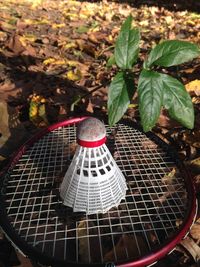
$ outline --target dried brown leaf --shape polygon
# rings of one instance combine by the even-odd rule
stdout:
[[[192,147],[200,148],[200,130],[197,130],[191,133],[192,132],[185,132],[183,135],[183,140],[188,144],[194,146]]]
[[[114,261],[115,259],[115,252],[119,260],[122,260],[127,258],[126,254],[128,251],[128,255],[131,255],[131,257],[136,258],[140,255],[140,252],[138,250],[138,246],[142,253],[144,253],[148,251],[148,248],[146,243],[144,239],[141,235],[137,235],[136,237],[131,235],[125,235],[125,234],[121,236],[121,237],[113,250],[109,251],[104,257],[104,261]],[[137,237],[137,241],[136,239]],[[126,250],[127,248],[127,252]]]
[[[94,58],[96,51],[96,50],[95,46],[90,43],[87,42],[81,39],[77,39],[79,40],[76,40],[76,42],[80,50],[83,51],[89,55],[93,56]]]
[[[200,104],[200,98],[198,97],[192,97],[192,103],[195,104]]]
[[[94,107],[90,99],[89,98],[88,104],[86,110],[87,112],[94,113],[94,111],[93,107]]]
[[[196,244],[192,238],[188,237],[186,238],[183,240],[182,240],[180,244],[190,253],[195,262],[198,262],[200,259],[200,247]]]
[[[194,184],[197,192],[200,192],[200,175],[196,175],[198,176],[195,176],[193,180],[194,180]],[[199,230],[200,230],[200,229],[199,228]]]
[[[158,125],[165,128],[170,129],[174,128],[172,127],[177,127],[178,125],[178,123],[174,120],[169,117],[167,112],[166,110],[162,110],[158,121]]]
[[[173,167],[172,171],[167,174],[163,177],[162,178],[161,180],[163,184],[172,184],[173,182],[174,177],[175,179],[176,169],[174,168]]]
[[[84,263],[89,262],[89,245],[87,236],[88,234],[87,226],[87,222],[85,221],[81,221],[78,226],[77,233],[78,233],[79,243],[79,250],[81,261]]]
[[[6,102],[4,101],[0,101],[0,122],[1,120],[0,127],[0,146],[4,144],[10,136],[9,121],[8,107]]]
[[[190,233],[193,239],[198,240],[200,240],[200,217],[193,225],[190,231]]]
[[[192,81],[185,85],[186,90],[190,93],[194,93],[196,96],[200,96],[200,80],[199,80],[195,79],[197,80]]]
[[[87,263],[92,259],[93,261],[97,261],[101,260],[101,259],[100,250],[101,252],[98,234],[98,231],[96,227],[94,227],[94,223],[91,221],[87,221],[83,220],[79,222],[78,229],[79,249],[79,251],[81,260],[83,263]],[[88,238],[88,234],[91,236],[89,237]]]
[[[20,36],[16,34],[14,34],[14,35],[10,37],[10,38],[5,46],[11,50],[15,55],[19,55],[20,54],[24,51],[26,50],[24,46],[22,44],[20,40]]]
[[[6,32],[0,31],[0,40],[1,42],[5,42],[6,41],[8,36]]]
[[[197,172],[199,172],[200,170],[200,157],[199,157],[195,159],[187,162],[187,165],[191,167],[192,171]]]
[[[98,44],[104,42],[102,43],[108,42],[106,43],[110,43],[110,41],[108,37],[108,34],[103,33],[99,31],[95,31],[97,32],[92,32],[88,34],[88,39],[95,44]]]

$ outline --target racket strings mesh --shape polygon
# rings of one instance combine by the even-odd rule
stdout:
[[[188,198],[183,179],[173,160],[159,147],[142,133],[137,130],[119,123],[117,133],[112,140],[108,138],[107,144],[117,164],[126,178],[128,188],[126,197],[117,208],[113,208],[105,214],[86,215],[82,213],[73,213],[71,208],[63,206],[59,194],[59,187],[63,177],[73,157],[76,146],[76,126],[61,127],[49,133],[39,140],[23,154],[13,169],[9,171],[5,194],[7,214],[11,223],[20,237],[49,256],[71,261],[85,263],[114,261],[121,262],[134,259],[149,254],[155,248],[176,233],[183,221],[187,210],[187,204]],[[107,132],[109,136],[116,129],[107,127]]]

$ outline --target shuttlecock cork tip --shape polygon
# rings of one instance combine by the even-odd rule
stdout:
[[[88,117],[90,118],[87,118],[78,124],[77,129],[77,141],[80,146],[86,147],[90,147],[92,148],[100,146],[104,144],[106,140],[106,129],[103,123],[98,119],[92,117]]]

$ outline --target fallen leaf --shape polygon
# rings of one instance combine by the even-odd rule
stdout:
[[[39,107],[38,112],[38,116],[44,121],[46,125],[48,125],[48,121],[47,117],[45,104],[43,103],[44,104],[40,104]]]
[[[89,31],[89,27],[85,26],[86,25],[82,25],[80,26],[76,29],[77,34],[78,33],[85,33]]]
[[[88,236],[87,238],[88,233],[88,229],[87,222],[85,221],[81,221],[78,226],[77,232],[79,241],[79,251],[81,259],[82,262],[84,263],[89,262],[89,249]]]
[[[25,56],[29,56],[36,57],[37,55],[36,49],[32,46],[29,44],[27,45],[26,46],[26,50],[22,53],[22,57]],[[25,60],[29,58],[27,58],[23,60],[27,61]],[[26,64],[29,65],[30,65],[30,63]]]
[[[46,99],[41,96],[37,95],[33,95],[30,102],[29,113],[29,117],[30,121],[32,121],[35,125],[40,127],[41,126],[46,126],[48,123],[46,112],[45,104],[46,100]]]
[[[198,97],[192,97],[192,103],[195,104],[200,104],[200,98]]]
[[[72,81],[77,81],[81,79],[82,75],[80,70],[78,69],[74,69],[76,70],[70,70],[63,76]]]
[[[16,25],[13,25],[6,22],[0,22],[0,29],[7,32],[7,31],[11,32],[16,29]]]
[[[49,59],[45,59],[43,62],[44,65],[48,65],[55,62],[57,60],[54,58],[47,58]]]
[[[116,253],[118,260],[122,260],[126,259],[126,255],[127,251],[129,256],[130,254],[132,258],[138,258],[140,254],[139,250],[138,252],[138,246],[141,252],[145,254],[148,250],[147,244],[146,243],[142,235],[136,234],[136,236],[132,235],[128,235],[124,234],[119,240],[115,247],[104,256],[104,261],[114,261],[115,259],[115,253]]]
[[[195,79],[197,80],[192,81],[185,85],[186,90],[190,93],[194,93],[196,96],[200,96],[200,80],[199,80]]]
[[[164,18],[166,22],[168,25],[172,24],[172,23],[174,20],[175,19],[170,16],[165,16]]]
[[[88,37],[89,40],[95,44],[99,44],[99,40],[98,39],[94,33],[90,33]]]
[[[200,131],[198,130],[194,131],[192,133],[190,132],[185,132],[183,135],[183,141],[184,141],[188,144],[194,147],[199,148],[200,148]]]
[[[40,19],[42,20],[38,20],[34,23],[37,25],[43,25],[47,24],[51,25],[51,21],[46,19]]]
[[[191,229],[190,228],[190,233],[193,239],[200,240],[200,217],[193,225]]]
[[[16,25],[17,24],[17,20],[19,19],[13,18],[9,20],[8,19],[8,23],[12,25]]]
[[[196,191],[198,194],[200,191],[200,175],[196,175],[193,179]]]
[[[64,9],[63,14],[65,17],[66,18],[70,20],[71,21],[72,20],[76,20],[78,18],[78,14],[69,12],[67,10],[67,13]]]
[[[8,107],[7,103],[4,101],[0,101],[0,122],[1,120],[0,127],[0,146],[4,144],[10,136],[9,120]]]
[[[130,104],[129,103],[128,108],[137,108],[138,106],[138,104],[134,103],[136,104],[132,103],[134,104]]]
[[[190,253],[196,263],[197,262],[200,260],[200,247],[196,244],[192,238],[188,237],[187,237],[183,240],[182,240],[180,244]]]
[[[77,61],[73,60],[67,60],[67,65],[71,67],[75,67],[79,65],[80,64],[82,64]]]
[[[19,37],[19,39],[23,46],[26,47],[27,43],[31,43],[36,42],[34,41],[38,38],[34,35],[32,34],[26,34],[24,35]]]
[[[8,97],[14,96],[20,93],[20,89],[15,86],[15,84],[10,81],[8,81],[4,83],[0,83],[0,99],[3,100],[7,101],[10,98]],[[2,70],[1,71],[2,73]]]
[[[88,104],[86,110],[86,111],[90,113],[94,113],[93,105],[90,99],[89,98]]]
[[[7,158],[1,155],[0,156],[0,162],[5,160]],[[0,234],[0,240],[1,238],[1,232]]]
[[[57,24],[53,23],[52,25],[52,29],[58,29],[59,27],[59,29],[64,27],[67,25],[64,23]]]
[[[0,31],[0,40],[1,42],[5,42],[6,41],[8,36],[7,33],[6,33],[2,31]]]
[[[43,38],[42,39],[42,43],[45,44],[49,44],[50,42],[49,38],[45,37]]]
[[[174,120],[170,118],[166,110],[161,110],[161,114],[160,114],[158,122],[157,122],[159,126],[160,126],[167,129],[171,129],[175,127],[180,127],[180,125]]]
[[[35,121],[37,117],[38,111],[38,103],[36,101],[32,100],[30,104],[29,113],[29,117],[31,121]]]
[[[67,49],[76,48],[77,48],[77,44],[75,42],[71,42],[66,44],[62,47],[65,48],[67,51]]]
[[[139,25],[143,27],[145,27],[149,26],[149,20],[143,20],[139,22]]]
[[[187,162],[186,163],[191,169],[194,173],[195,171],[195,173],[200,171],[200,157],[199,157],[195,159]]]
[[[81,9],[79,15],[81,20],[82,19],[87,19],[91,16],[95,14],[94,13],[93,9],[85,8],[86,9]]]
[[[66,60],[64,59],[59,59],[51,58],[47,58],[49,59],[45,59],[43,62],[44,65],[51,65],[49,64],[58,65],[65,65],[66,64]]]
[[[26,24],[24,25],[33,25],[37,22],[35,20],[31,19],[24,19],[24,21],[22,21]]]
[[[15,55],[19,55],[20,54],[24,51],[25,51],[25,47],[23,45],[20,40],[20,36],[16,34],[12,35],[14,36],[11,36],[6,45],[6,47],[8,47]]]
[[[51,22],[49,20],[45,19],[38,20],[30,19],[25,19],[24,22],[25,23],[28,25],[38,25],[51,24]]]
[[[196,25],[195,21],[191,20],[187,20],[186,23],[188,26],[192,26],[192,27]]]
[[[94,57],[96,53],[96,50],[94,45],[87,43],[84,41],[80,39],[76,40],[76,42],[80,50],[83,51],[89,55],[90,55]]]
[[[28,3],[29,1],[32,5],[31,6],[32,9],[35,9],[41,6],[43,1],[44,0],[28,0]]]
[[[168,185],[173,183],[173,179],[175,178],[176,170],[174,167],[168,174],[165,174],[165,176],[161,178],[161,180],[163,184],[167,184]]]

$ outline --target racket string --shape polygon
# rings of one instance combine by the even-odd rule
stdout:
[[[75,126],[59,128],[45,136],[28,149],[18,162],[12,171],[8,182],[6,195],[7,211],[11,223],[21,237],[25,239],[28,243],[40,249],[45,253],[51,256],[71,260],[75,262],[103,262],[110,260],[117,262],[143,256],[151,251],[178,230],[186,212],[188,198],[183,179],[177,168],[175,163],[165,152],[143,134],[129,126],[119,125],[112,150],[114,158],[126,177],[128,188],[126,198],[119,207],[111,210],[105,214],[89,215],[72,213],[71,209],[63,206],[59,197],[59,176],[70,162],[73,152],[73,144],[76,139]],[[108,134],[115,128],[108,128]],[[94,244],[97,248],[94,252]]]

